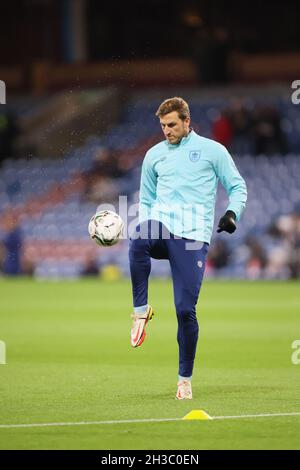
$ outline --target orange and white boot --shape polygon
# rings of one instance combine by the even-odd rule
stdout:
[[[146,334],[145,328],[147,324],[152,318],[154,314],[152,307],[148,304],[147,310],[145,314],[132,314],[133,322],[131,330],[131,343],[132,347],[137,348],[135,347],[141,346],[145,338]]]
[[[191,381],[189,380],[180,380],[177,385],[178,387],[176,397],[176,399],[180,400],[187,399],[192,399],[192,392]]]

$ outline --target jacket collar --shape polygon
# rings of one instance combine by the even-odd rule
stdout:
[[[188,135],[182,138],[179,143],[175,144],[170,144],[166,139],[166,143],[170,149],[174,148],[178,148],[178,147],[186,144],[191,138],[194,133],[195,135],[195,133],[192,127],[191,129],[190,127]]]

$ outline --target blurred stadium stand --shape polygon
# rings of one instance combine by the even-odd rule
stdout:
[[[128,205],[137,202],[141,164],[146,150],[152,145],[162,139],[158,122],[154,114],[158,105],[164,97],[169,96],[169,90],[144,91],[129,94],[126,100],[119,100],[121,108],[118,113],[118,120],[101,135],[95,132],[96,127],[84,130],[95,133],[88,135],[81,146],[71,145],[72,150],[65,155],[57,154],[47,158],[39,158],[28,155],[15,159],[5,159],[0,170],[0,211],[2,218],[11,213],[19,222],[24,238],[22,260],[23,272],[41,278],[70,278],[79,277],[88,259],[95,259],[100,269],[107,264],[117,265],[124,275],[128,275],[127,238],[112,248],[99,248],[88,238],[87,223],[99,204],[106,203],[112,204],[119,211],[118,195],[128,196]],[[207,275],[217,277],[254,278],[280,278],[299,277],[299,215],[300,205],[300,115],[298,107],[292,104],[289,96],[276,88],[267,92],[265,88],[255,87],[240,90],[236,89],[183,90],[179,92],[190,104],[193,127],[202,135],[212,137],[213,125],[223,109],[230,109],[233,95],[242,97],[245,108],[250,111],[263,106],[270,106],[278,112],[281,128],[287,144],[287,154],[255,155],[251,153],[234,155],[237,166],[247,182],[249,194],[248,204],[238,229],[233,236],[213,234],[211,253],[207,266]],[[18,116],[32,116],[48,105],[49,100],[43,98],[39,101],[21,100],[14,103],[14,110]],[[226,207],[227,196],[220,186],[216,210],[216,221],[222,215]],[[169,276],[168,263],[153,260],[152,273],[158,276]],[[96,168],[101,177],[96,183],[99,192],[91,195],[89,185]],[[115,158],[116,168],[106,168],[105,175],[101,175],[101,166],[106,158]],[[133,216],[128,218],[128,226],[135,221]],[[282,217],[286,218],[282,225]]]
[[[83,144],[88,136],[94,132],[102,133],[118,120],[120,112],[120,91],[112,87],[82,90],[80,88],[67,92],[59,92],[40,99],[35,99],[32,108],[26,99],[23,106],[21,100],[16,101],[12,100],[8,106],[11,112],[16,112],[22,134],[17,143],[19,153],[24,154],[28,149],[41,156],[65,155],[68,150]]]

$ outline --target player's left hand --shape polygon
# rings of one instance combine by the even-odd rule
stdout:
[[[225,231],[231,234],[236,230],[236,214],[232,211],[228,210],[222,218],[220,219],[217,232],[219,233],[223,231]]]

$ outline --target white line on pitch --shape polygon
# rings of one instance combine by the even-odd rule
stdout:
[[[181,418],[170,418],[152,419],[147,419],[118,420],[96,421],[91,421],[73,422],[51,423],[45,423],[23,424],[0,424],[0,428],[25,428],[38,427],[61,426],[75,426],[88,425],[121,424],[138,423],[157,422],[180,421],[183,419]]]
[[[289,413],[279,413],[259,414],[240,415],[232,416],[218,416],[212,417],[213,420],[217,420],[234,419],[253,418],[273,417],[279,417],[296,416],[300,416],[300,412],[293,412]]]
[[[22,424],[0,424],[0,429],[17,428],[49,427],[62,426],[71,426],[94,425],[117,424],[144,423],[184,421],[182,418],[170,418],[152,419],[147,419],[120,420],[93,421],[70,422],[52,423],[44,423]],[[300,416],[300,412],[293,412],[289,413],[280,413],[258,414],[241,415],[231,416],[219,416],[211,417],[211,420],[239,419],[256,418],[281,417],[296,416]]]

